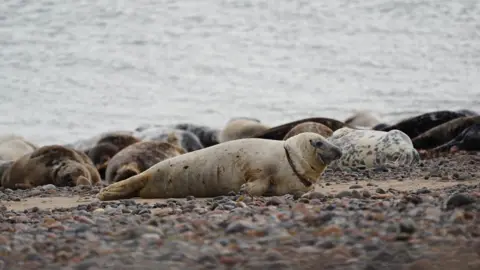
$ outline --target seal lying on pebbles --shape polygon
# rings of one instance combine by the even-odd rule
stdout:
[[[271,128],[259,122],[257,119],[236,117],[230,120],[221,131],[219,135],[219,142],[221,143],[229,141],[247,138],[251,138]]]
[[[403,120],[394,125],[389,126],[380,130],[383,131],[399,130],[407,134],[410,138],[414,138],[424,132],[434,127],[457,118],[464,117],[465,115],[461,113],[450,111],[436,111],[423,114]]]
[[[343,122],[338,121],[334,119],[326,118],[321,118],[315,117],[317,118],[307,118],[287,123],[279,126],[273,127],[254,137],[257,138],[275,140],[283,140],[288,132],[293,128],[298,125],[302,123],[309,122],[313,122],[322,124],[334,131],[345,126]]]
[[[311,122],[305,122],[297,125],[288,132],[283,139],[284,140],[304,132],[311,132],[322,135],[322,136],[326,138],[331,136],[333,132],[331,129],[324,125],[319,123]]]
[[[118,182],[140,173],[163,160],[184,154],[187,152],[181,148],[166,142],[154,141],[142,141],[131,145],[123,149],[114,156],[108,163],[105,176],[105,180],[109,183]]]
[[[183,148],[188,152],[195,151],[204,148],[202,144],[196,135],[189,131],[185,130],[163,127],[154,127],[152,128],[144,129],[143,131],[134,133],[134,135],[142,140],[157,141],[161,141],[170,143],[178,146]]]
[[[290,138],[285,141],[258,139],[241,139],[223,143],[162,161],[143,172],[120,182],[112,184],[101,190],[97,197],[101,200],[112,200],[136,197],[149,198],[179,198],[191,195],[197,197],[210,197],[228,194],[231,191],[237,192],[244,191],[253,196],[270,195],[283,195],[289,193],[305,193],[312,190],[324,169],[333,161],[341,157],[340,149],[330,143],[322,136],[314,133],[306,132]]]
[[[183,123],[175,125],[172,128],[184,130],[191,132],[196,135],[204,147],[209,147],[218,144],[219,142],[218,136],[220,131],[206,126],[197,125],[188,123]]]
[[[353,115],[347,118],[344,122],[347,125],[354,128],[356,127],[360,127],[371,128],[381,123],[380,118],[376,116],[371,112],[367,111],[358,111]]]
[[[444,144],[433,149],[433,152],[443,152],[450,151],[448,152],[465,151],[480,151],[480,122],[467,128],[452,140]]]
[[[100,176],[89,158],[83,152],[58,145],[49,145],[41,147],[33,152],[18,159],[11,164],[4,173],[1,180],[3,187],[12,189],[23,188],[29,188],[49,184],[60,186],[91,185],[101,182]]]
[[[331,143],[341,148],[343,154],[341,158],[332,163],[332,167],[359,169],[373,169],[385,167],[394,167],[407,166],[420,161],[419,153],[415,150],[409,137],[404,133],[398,130],[393,130],[388,132],[369,130],[361,130],[345,127],[334,132],[332,136],[326,139]]]
[[[130,145],[140,141],[140,140],[132,135],[122,134],[111,134],[100,139],[95,146],[85,152],[91,160],[103,179],[104,179],[105,175],[105,170],[107,167],[109,160],[117,153],[126,147]]]
[[[26,154],[33,152],[37,147],[37,146],[29,142],[24,138],[20,136],[14,135],[4,135],[0,137],[0,160],[6,160],[4,161],[14,160]]]
[[[421,134],[413,139],[412,141],[415,148],[425,150],[434,148],[448,142],[453,139],[467,128],[475,124],[480,124],[480,116],[472,116],[470,117],[460,117],[437,126]]]

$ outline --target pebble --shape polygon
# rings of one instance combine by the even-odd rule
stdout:
[[[455,194],[454,194],[447,200],[446,205],[447,208],[450,209],[463,206],[468,205],[476,201],[475,200],[473,197],[463,193],[457,193]]]

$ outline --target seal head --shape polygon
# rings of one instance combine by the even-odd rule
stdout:
[[[441,152],[448,151],[452,152],[461,151],[480,151],[480,124],[474,124],[466,129],[453,139],[445,144],[433,149],[434,152]]]
[[[317,181],[318,175],[323,172],[324,169],[334,161],[339,159],[342,155],[341,149],[335,145],[329,142],[322,136],[318,134],[310,132],[304,132],[286,140],[284,144],[287,159],[294,172],[305,186],[309,186]]]

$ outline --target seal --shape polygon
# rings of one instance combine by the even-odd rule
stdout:
[[[218,129],[214,129],[207,126],[197,125],[189,123],[179,123],[181,124],[174,125],[173,128],[178,129],[185,130],[191,132],[197,136],[204,147],[209,147],[215,145],[219,143],[219,141],[218,137],[220,132]]]
[[[455,111],[462,114],[465,116],[478,116],[479,114],[475,111],[467,109],[463,109]]]
[[[425,150],[432,149],[441,145],[448,142],[453,139],[461,133],[467,128],[475,124],[480,123],[480,116],[471,116],[469,117],[463,117],[457,118],[442,124],[430,129],[416,137],[412,141],[415,148],[421,150]]]
[[[6,188],[15,189],[24,189],[42,185],[51,184],[58,186],[95,185],[101,181],[100,176],[89,158],[83,152],[79,151],[59,145],[50,145],[40,147],[33,152],[22,157],[14,161],[4,172],[2,178],[2,186]]]
[[[230,141],[162,161],[139,174],[122,181],[110,185],[101,190],[97,196],[102,201],[136,197],[149,198],[181,198],[191,195],[197,197],[213,197],[227,194],[231,191],[238,192],[244,192],[252,196],[273,195],[281,195],[291,193],[305,193],[314,189],[314,185],[317,181],[326,167],[333,161],[341,157],[341,152],[339,148],[331,144],[322,136],[314,133],[306,132],[290,138],[285,141],[249,138]]]
[[[411,165],[420,161],[419,153],[414,148],[411,140],[406,134],[398,130],[392,130],[388,132],[369,130],[362,130],[345,127],[334,132],[331,137],[327,138],[329,142],[341,148],[343,154],[341,158],[333,162],[331,166],[333,168],[367,169],[392,168]]]
[[[76,150],[84,151],[84,152],[92,148],[102,139],[108,136],[117,135],[132,135],[133,133],[132,131],[118,130],[117,131],[113,131],[105,132],[101,133],[86,139],[82,139],[72,143],[64,144],[63,146],[75,149]]]
[[[116,154],[108,163],[105,175],[105,180],[109,183],[119,182],[144,171],[154,165],[166,159],[181,155],[187,153],[184,149],[166,142],[154,141],[141,141],[126,147]]]
[[[331,129],[324,125],[319,123],[313,122],[304,122],[299,124],[294,127],[287,133],[283,139],[284,140],[304,132],[311,132],[322,135],[322,136],[326,138],[331,136],[333,132]]]
[[[461,151],[476,152],[480,151],[480,122],[472,125],[464,130],[457,136],[453,139],[446,143],[433,149],[433,152],[454,152]]]
[[[0,161],[0,187],[1,185],[1,180],[5,171],[12,165],[14,161],[12,160],[8,161]]]
[[[395,124],[382,129],[380,130],[383,131],[400,130],[406,134],[412,139],[419,135],[432,128],[454,119],[459,118],[464,116],[464,114],[456,112],[444,110],[445,111],[439,111],[431,112],[423,114],[403,120]]]
[[[181,147],[188,152],[195,151],[204,148],[198,137],[190,131],[165,127],[150,127],[152,128],[145,129],[140,132],[135,132],[133,135],[142,140],[157,141],[167,142]]]
[[[219,142],[221,143],[229,141],[247,138],[251,138],[269,129],[270,127],[261,123],[256,119],[240,117],[235,117],[237,118],[230,119],[225,126],[221,131],[219,135]]]
[[[347,118],[344,122],[347,126],[354,128],[359,127],[367,128],[371,128],[379,124],[381,124],[380,118],[372,113],[372,112],[364,110],[355,113],[351,116]]]
[[[95,146],[85,152],[91,160],[100,174],[101,178],[104,179],[105,175],[105,170],[107,167],[109,160],[117,153],[121,150],[130,145],[140,141],[140,140],[132,135],[122,134],[112,134],[105,136],[99,140]]]
[[[293,128],[299,124],[306,122],[313,122],[322,124],[334,131],[345,126],[344,123],[334,119],[326,118],[320,118],[307,118],[287,123],[271,128],[254,137],[257,138],[275,140],[283,140],[288,132]]]
[[[11,134],[9,135],[4,135],[0,137],[0,160],[8,161],[17,159],[24,155],[32,152],[38,148],[35,144],[31,143],[21,136]]]

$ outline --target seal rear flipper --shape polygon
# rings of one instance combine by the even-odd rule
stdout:
[[[97,194],[97,198],[102,201],[115,200],[126,199],[130,198],[137,197],[140,191],[144,188],[147,183],[149,179],[148,175],[144,174],[139,174],[125,180],[111,184],[103,189]]]

